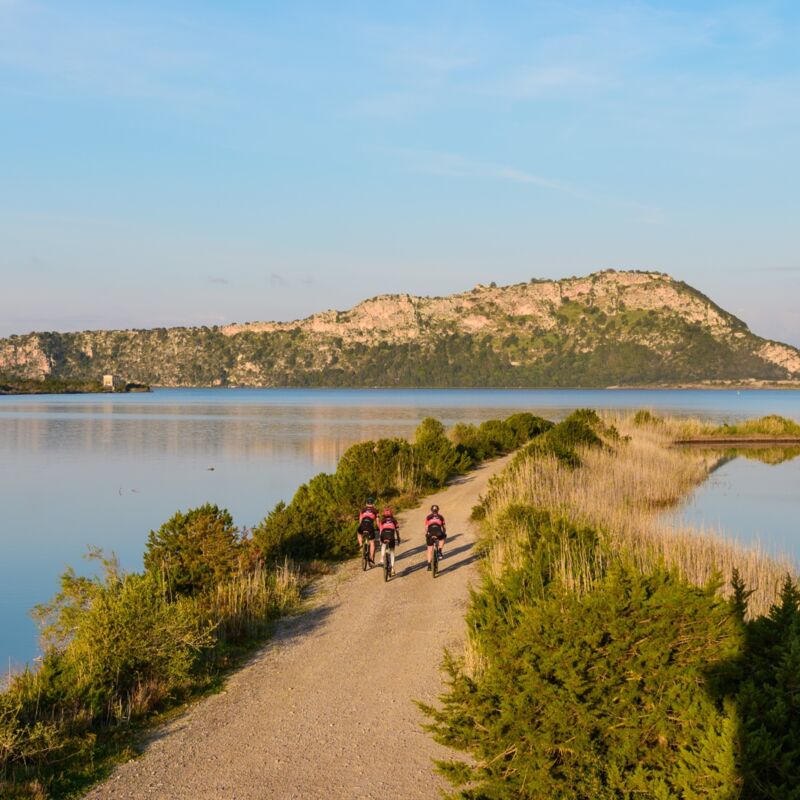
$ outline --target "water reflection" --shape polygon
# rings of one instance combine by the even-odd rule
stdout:
[[[747,545],[756,545],[769,553],[786,557],[800,565],[800,446],[765,446],[761,445],[702,449],[714,463],[711,475],[673,515],[676,521],[698,527],[712,528]]]
[[[800,445],[793,446],[776,446],[772,447],[754,446],[740,446],[727,451],[731,458],[740,457],[755,460],[765,464],[776,465],[791,461],[800,456]]]

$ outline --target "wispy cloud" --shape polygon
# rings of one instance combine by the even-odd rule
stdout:
[[[651,224],[659,224],[664,222],[664,214],[659,208],[608,194],[585,189],[562,181],[504,164],[469,159],[457,154],[444,152],[417,150],[401,150],[396,152],[406,159],[412,170],[427,174],[452,178],[474,179],[504,181],[533,186],[595,204],[608,204],[633,210],[639,214],[641,221]]]
[[[216,285],[230,285],[231,283],[229,280],[223,277],[213,276],[209,276],[209,282]]]

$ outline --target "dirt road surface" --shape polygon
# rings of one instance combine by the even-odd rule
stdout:
[[[463,616],[468,597],[468,583],[475,577],[474,528],[467,517],[490,478],[506,464],[507,457],[488,464],[456,482],[400,518],[402,541],[398,551],[397,576],[387,584],[378,568],[365,572],[357,561],[349,562],[321,581],[309,609],[280,623],[274,639],[229,680],[224,691],[196,704],[178,718],[155,732],[141,757],[119,767],[109,779],[86,795],[93,800],[160,798],[167,800],[286,800],[437,799],[446,783],[432,772],[432,759],[449,754],[420,729],[423,717],[412,700],[434,701],[443,688],[439,667],[444,647],[457,648],[464,635]],[[423,521],[429,505],[436,502],[446,516],[449,538],[438,579],[426,572]]]

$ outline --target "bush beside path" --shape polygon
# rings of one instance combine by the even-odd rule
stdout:
[[[117,768],[111,778],[88,793],[89,800],[133,798],[260,798],[348,798],[438,798],[446,783],[432,772],[432,759],[447,757],[449,752],[422,731],[423,716],[413,700],[434,701],[443,689],[440,666],[443,647],[459,648],[464,632],[463,616],[474,571],[476,530],[468,516],[492,476],[503,469],[509,456],[482,465],[400,517],[403,541],[398,550],[397,576],[387,585],[378,568],[364,573],[358,560],[344,563],[319,583],[304,612],[282,621],[270,643],[229,680],[224,691],[204,700],[153,734],[142,756]],[[449,538],[440,576],[434,581],[425,568],[423,519],[431,503],[438,503],[447,517]]]

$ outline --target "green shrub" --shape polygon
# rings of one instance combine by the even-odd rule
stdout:
[[[353,445],[342,455],[337,466],[336,475],[339,481],[343,501],[347,503],[351,512],[362,504],[368,495],[388,499],[399,492],[411,490],[414,484],[414,456],[411,444],[404,439],[396,438],[385,438],[374,441],[367,441]]]
[[[438,742],[471,753],[470,761],[440,763],[441,771],[463,789],[460,798],[578,800],[621,798],[726,797],[736,782],[737,717],[730,703],[719,706],[708,692],[708,670],[737,651],[740,631],[729,605],[715,596],[716,587],[696,589],[663,570],[646,576],[621,567],[608,574],[593,590],[580,595],[552,580],[544,594],[516,589],[506,601],[505,618],[487,615],[479,601],[473,607],[469,622],[474,642],[479,646],[483,667],[475,676],[451,659],[447,664],[450,686],[441,710],[426,709],[433,719],[432,729]]]
[[[553,426],[552,422],[525,412],[510,415],[506,420],[486,420],[478,426],[466,423],[458,423],[451,430],[449,435],[458,452],[463,453],[472,462],[478,462],[484,459],[507,453],[521,446]]]
[[[514,431],[515,439],[514,445],[517,447],[521,446],[533,438],[553,427],[554,423],[550,421],[527,412],[519,412],[507,417],[504,423]]]
[[[152,573],[163,576],[171,592],[178,594],[189,595],[208,591],[219,583],[228,579],[238,570],[243,552],[243,542],[228,511],[210,503],[184,513],[178,511],[156,531],[150,531],[144,557],[145,568]]]
[[[478,432],[485,444],[486,451],[491,455],[496,455],[509,452],[517,446],[517,437],[514,429],[504,421],[498,420],[488,420],[481,423],[478,427]]]
[[[730,665],[722,693],[735,698],[741,726],[741,769],[744,782],[743,796],[751,800],[770,800],[777,798],[800,799],[800,593],[796,584],[787,576],[783,586],[779,603],[773,605],[768,615],[747,621],[745,629],[746,640],[743,650]],[[735,585],[739,619],[744,620],[746,596],[743,585]]]
[[[543,433],[535,438],[519,452],[518,458],[522,459],[549,455],[554,457],[566,465],[574,468],[580,466],[581,462],[576,447],[601,447],[603,443],[598,431],[610,436],[618,435],[615,429],[606,427],[594,411],[584,409],[580,409],[572,413],[559,423],[549,428]]]
[[[644,409],[638,409],[634,415],[633,422],[636,426],[652,426],[660,424],[662,422],[661,418],[653,414],[650,410]]]
[[[45,660],[36,677],[38,688],[54,707],[64,701],[88,709],[92,716],[119,719],[146,712],[164,698],[191,686],[193,666],[200,652],[212,643],[211,628],[203,621],[195,603],[187,597],[169,603],[162,583],[154,573],[122,573],[114,560],[103,560],[103,575],[95,579],[79,577],[70,569],[61,578],[61,590],[51,602],[36,609],[43,628]]]
[[[457,423],[450,431],[449,435],[458,452],[462,453],[467,457],[474,462],[478,462],[486,458],[489,454],[487,446],[480,433],[476,425],[467,423]]]

